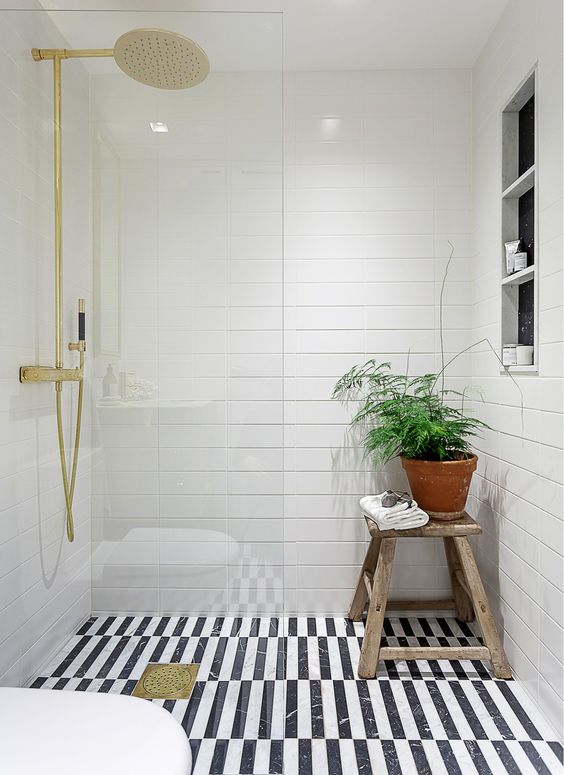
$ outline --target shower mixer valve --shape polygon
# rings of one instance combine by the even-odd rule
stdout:
[[[37,365],[20,367],[20,383],[30,383],[51,382],[58,383],[68,381],[80,382],[83,379],[84,373],[83,363],[78,367],[72,368],[54,367]],[[78,340],[68,344],[68,350],[84,353],[86,349],[85,330],[85,299],[78,299]]]

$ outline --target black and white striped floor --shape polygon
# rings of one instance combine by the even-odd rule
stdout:
[[[443,661],[386,663],[375,681],[361,681],[355,676],[364,626],[337,618],[265,618],[141,617],[91,617],[32,686],[81,691],[131,693],[147,662],[194,662],[202,665],[190,700],[159,702],[182,723],[193,747],[194,775],[381,775],[423,775],[427,773],[455,775],[537,774],[550,775],[562,772],[562,749],[557,737],[515,681],[496,681],[482,662],[447,662]],[[469,627],[452,619],[409,618],[386,619],[386,645],[479,644]]]

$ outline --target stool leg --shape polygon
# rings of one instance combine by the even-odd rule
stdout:
[[[469,622],[474,621],[474,612],[472,602],[460,584],[456,577],[456,573],[461,570],[461,565],[457,550],[453,542],[452,537],[444,537],[443,542],[448,565],[454,602],[456,607],[457,617],[460,621]]]
[[[495,678],[512,679],[512,673],[500,638],[490,608],[470,544],[466,536],[459,536],[453,538],[472,599],[473,604],[477,619],[482,631],[484,643],[489,650]]]
[[[359,662],[358,672],[359,678],[374,678],[376,674],[380,648],[381,632],[385,613],[396,543],[396,538],[382,539],[373,584],[368,614]]]
[[[381,539],[372,537],[370,544],[361,570],[359,576],[357,585],[353,599],[350,606],[347,618],[353,621],[360,621],[363,612],[365,608],[368,597],[364,577],[364,572],[374,573],[378,558],[380,547]]]

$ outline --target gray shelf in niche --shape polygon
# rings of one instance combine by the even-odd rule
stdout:
[[[533,164],[516,180],[503,191],[502,196],[503,199],[517,199],[532,188],[535,186],[535,165]]]
[[[525,78],[502,108],[501,114],[502,146],[501,215],[502,228],[500,285],[501,297],[501,345],[514,343],[534,345],[534,360],[532,366],[510,366],[511,373],[538,373],[538,285],[537,281],[538,251],[538,152],[536,90],[536,67]],[[528,266],[519,272],[507,276],[504,243],[522,238],[528,255]]]
[[[517,365],[513,366],[509,366],[509,371],[513,373],[538,373],[538,367],[534,365],[530,365],[520,366]]]
[[[502,286],[515,285],[520,285],[531,280],[535,272],[535,266],[531,265],[525,269],[505,277],[501,282]]]
[[[504,373],[507,369],[511,374],[524,374],[522,375],[531,374],[538,374],[538,366],[534,365],[515,365],[511,366],[504,367],[500,367],[500,373]]]

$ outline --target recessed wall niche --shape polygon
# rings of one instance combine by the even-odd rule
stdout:
[[[513,371],[535,373],[538,369],[538,282],[537,212],[538,171],[537,154],[537,108],[535,96],[536,70],[533,70],[516,90],[502,109],[502,187],[501,292],[501,346],[512,345],[530,345],[534,347],[532,364],[508,366]],[[510,274],[507,269],[505,243],[520,240],[519,251],[527,254],[526,265]]]

